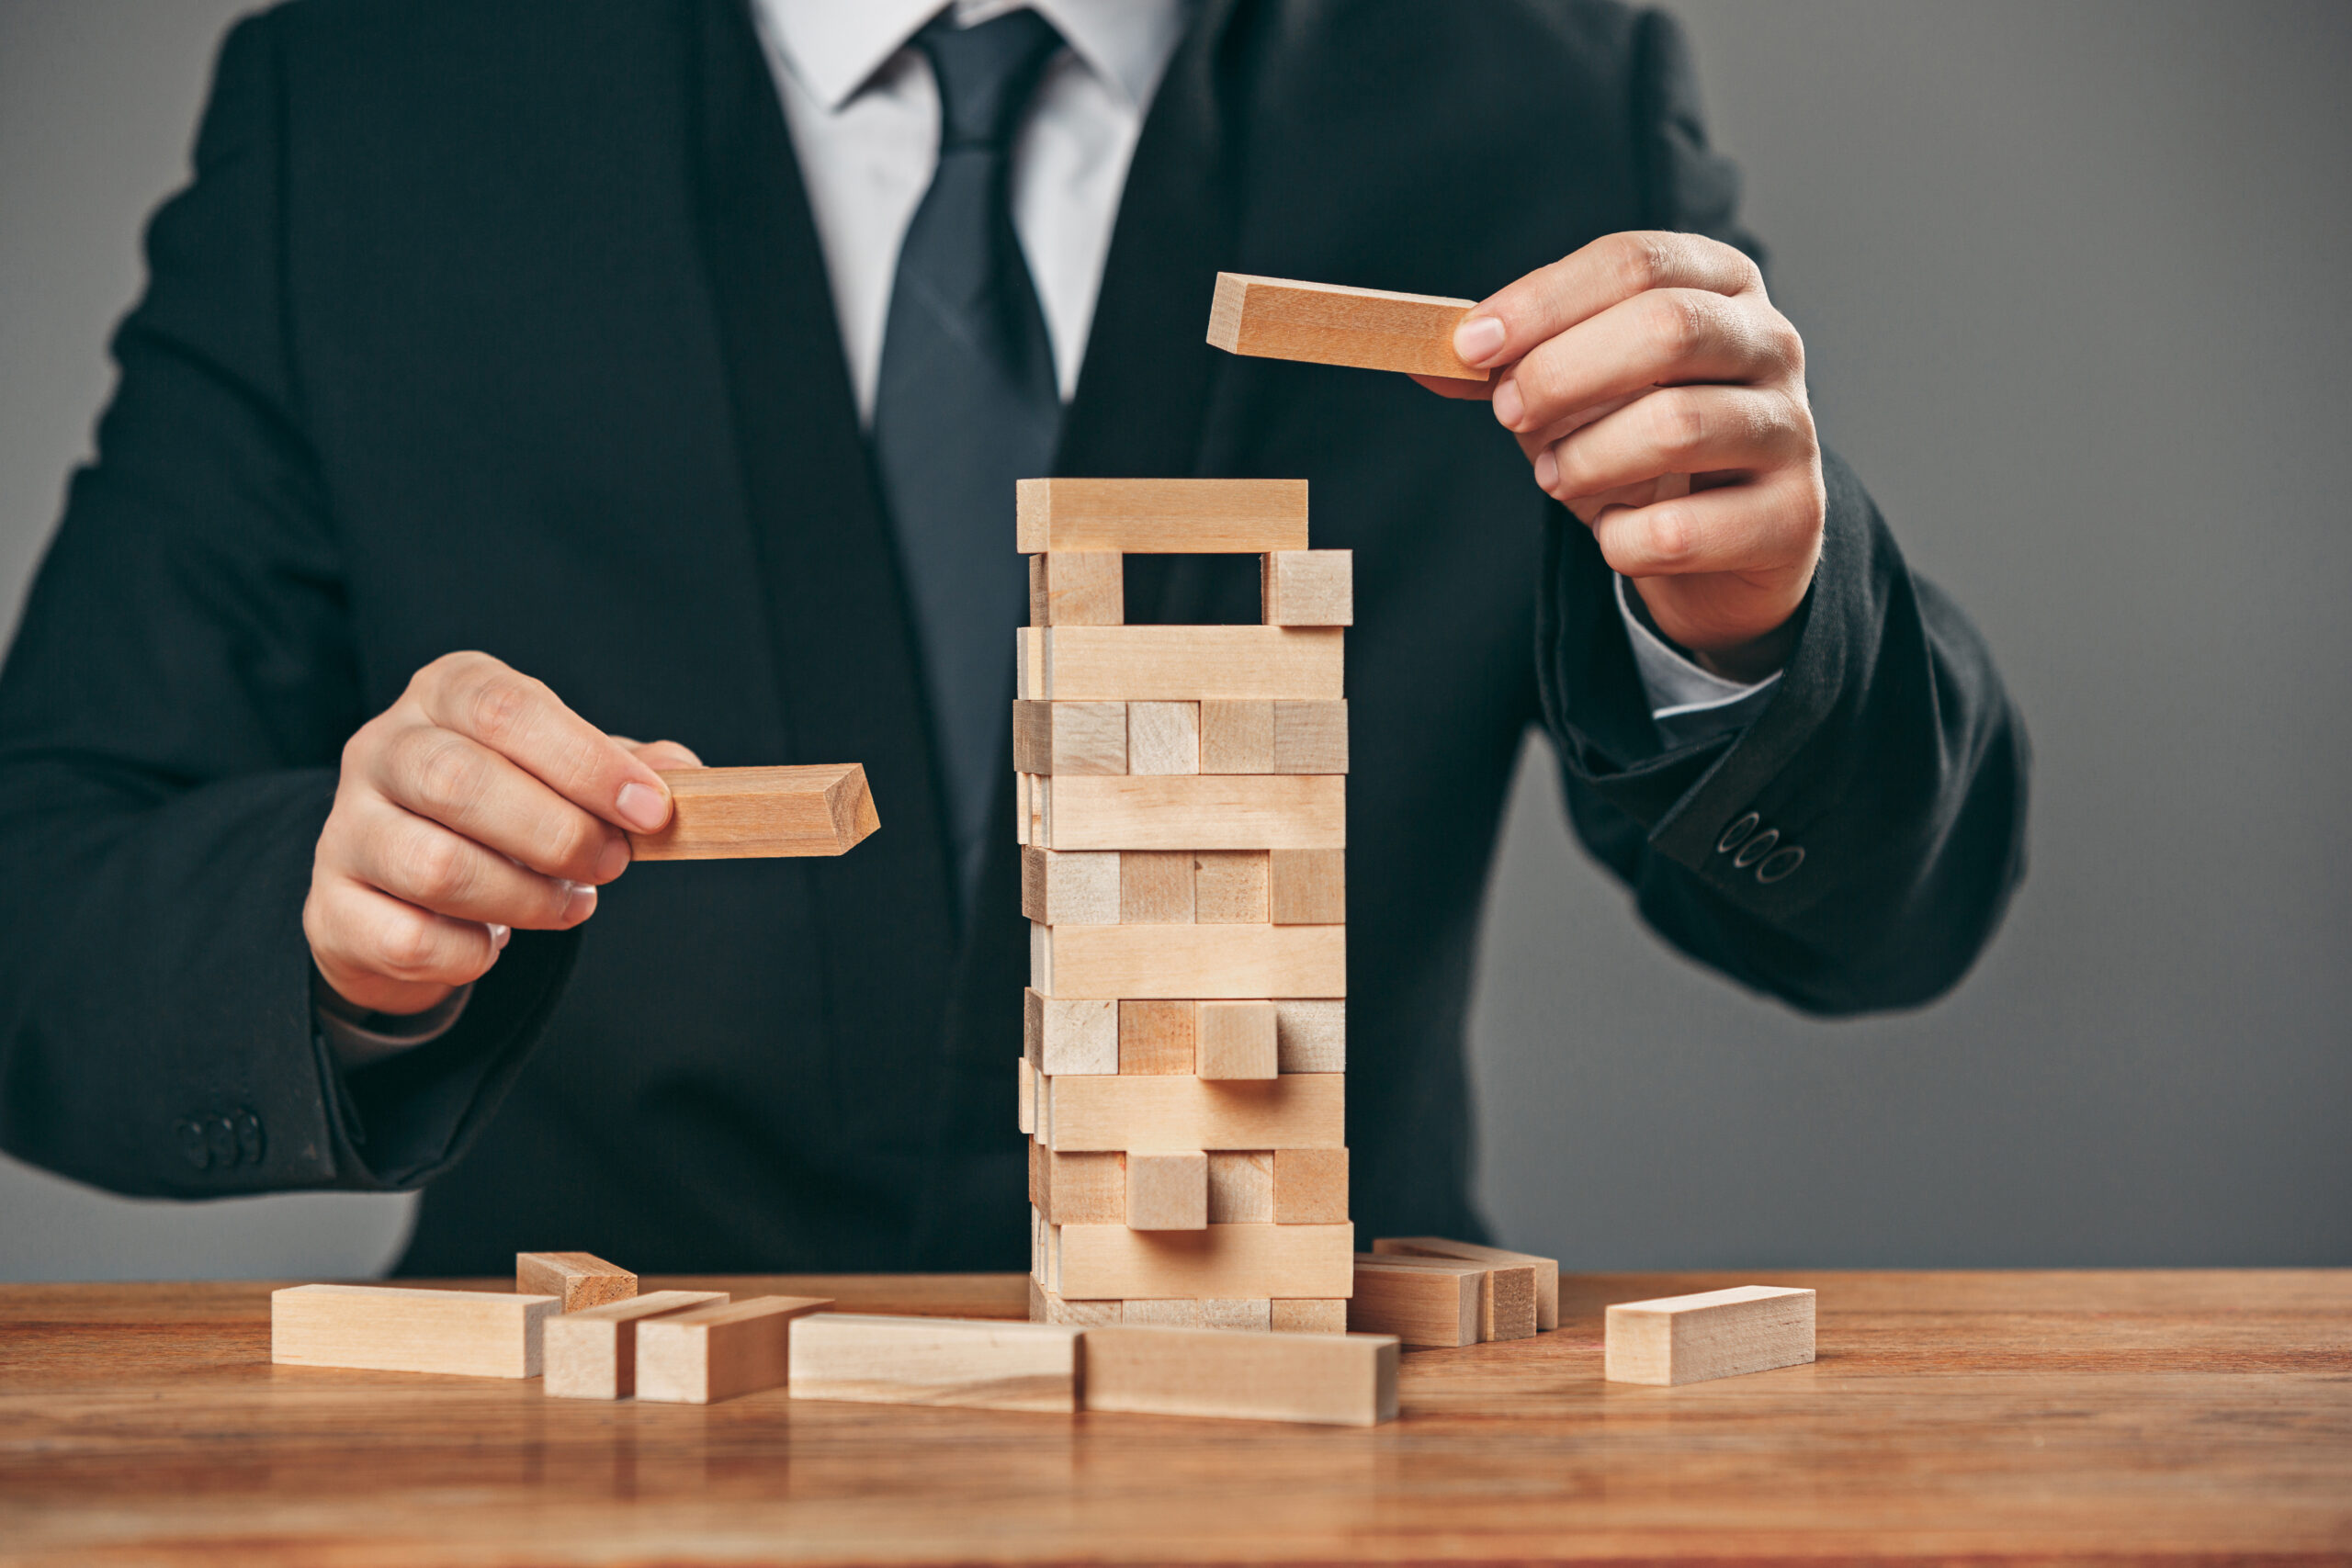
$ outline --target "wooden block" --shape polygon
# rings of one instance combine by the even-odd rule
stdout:
[[[1490,1264],[1468,1260],[1375,1253],[1384,1262],[1404,1268],[1418,1268],[1452,1273],[1466,1266],[1483,1269],[1477,1283],[1476,1334],[1480,1342],[1528,1338],[1537,1333],[1537,1296],[1536,1271],[1532,1264]]]
[[[708,1404],[782,1385],[786,1381],[793,1321],[826,1312],[833,1304],[831,1299],[763,1296],[643,1320],[638,1327],[638,1398],[652,1402]]]
[[[1209,344],[1238,355],[1419,374],[1453,379],[1487,380],[1490,373],[1461,362],[1452,345],[1453,333],[1476,302],[1472,300],[1226,273],[1218,273],[1207,335]]]
[[[550,1396],[609,1400],[631,1396],[635,1390],[636,1335],[639,1321],[729,1302],[724,1292],[660,1291],[548,1318],[544,1326],[544,1392]]]
[[[1056,702],[1015,700],[1013,734],[1014,765],[1018,772],[1039,775],[1081,773],[1117,775],[1128,772],[1129,747],[1126,704],[1112,702]]]
[[[1166,1327],[1200,1328],[1203,1325],[1203,1303],[1193,1298],[1167,1298],[1129,1301],[1124,1303],[1121,1323]]]
[[[1058,625],[1119,625],[1124,623],[1124,574],[1122,555],[1116,551],[1057,551],[1033,555],[1029,561],[1030,622],[1033,626]]]
[[[567,1314],[636,1296],[639,1280],[634,1273],[585,1252],[517,1253],[515,1266],[515,1291],[521,1294],[555,1294],[562,1302],[560,1311]]]
[[[1126,1190],[1125,1223],[1130,1229],[1147,1231],[1191,1231],[1204,1229],[1207,1224],[1207,1156],[1201,1151],[1182,1152],[1130,1152],[1125,1156]]]
[[[1344,850],[1275,850],[1269,852],[1269,911],[1272,923],[1279,925],[1343,924],[1346,920]]]
[[[1069,1325],[996,1320],[881,1316],[822,1313],[801,1320],[790,1341],[790,1393],[793,1398],[1056,1412],[1077,1410],[1081,1331]]]
[[[1206,1298],[1202,1303],[1202,1325],[1206,1328],[1236,1331],[1263,1333],[1271,1331],[1271,1301],[1264,1299]]]
[[[1396,1418],[1399,1351],[1397,1340],[1385,1336],[1280,1333],[1240,1335],[1216,1330],[1136,1326],[1123,1320],[1119,1326],[1086,1330],[1085,1407],[1089,1410],[1369,1427]]]
[[[1295,628],[1257,626],[1151,626],[1052,627],[1037,633],[1043,644],[1042,690],[1024,694],[1059,701],[1196,701],[1206,697],[1333,699],[1343,696],[1344,631],[1339,628]]]
[[[1550,1331],[1559,1326],[1559,1267],[1556,1260],[1487,1246],[1431,1236],[1377,1238],[1373,1246],[1375,1254],[1385,1256],[1418,1256],[1456,1259],[1495,1265],[1528,1265],[1535,1270],[1537,1300],[1536,1319],[1538,1331]]]
[[[325,1284],[312,1284],[276,1290],[271,1296],[271,1360],[282,1364],[513,1378],[539,1377],[542,1368],[543,1325],[561,1308],[556,1295]]]
[[[1206,1000],[1200,1002],[1195,1029],[1197,1074],[1202,1079],[1227,1080],[1273,1079],[1278,1072],[1274,1006],[1271,1000]]]
[[[1036,1130],[1036,1115],[1037,1080],[1029,1056],[1025,1055],[1018,1059],[1017,1129],[1025,1135],[1034,1135]]]
[[[670,824],[658,834],[629,834],[633,860],[648,861],[840,855],[879,829],[864,767],[854,764],[665,770],[661,774],[671,792],[674,807]]]
[[[1114,1000],[1049,998],[1030,990],[1024,992],[1024,1059],[1037,1074],[1051,1076],[1117,1072],[1119,1068],[1118,1012]]]
[[[1064,1153],[1033,1143],[1032,1201],[1045,1224],[1125,1224],[1127,1210],[1125,1156],[1116,1152]]]
[[[1344,699],[1277,701],[1274,705],[1274,773],[1282,774],[1344,774],[1349,771],[1348,705]]]
[[[1347,1319],[1351,1331],[1396,1334],[1408,1347],[1448,1348],[1477,1343],[1479,1281],[1485,1271],[1479,1265],[1432,1259],[1402,1259],[1357,1255]]]
[[[1345,926],[1140,925],[1053,927],[1032,924],[1032,984],[1043,996],[1062,998],[1328,998],[1343,995],[1346,987]]]
[[[1199,773],[1225,774],[1262,774],[1274,773],[1274,705],[1271,699],[1249,700],[1204,699],[1200,705]]]
[[[1175,702],[1152,701],[1128,703],[1129,773],[1148,775],[1181,775],[1200,773],[1200,703],[1192,701]]]
[[[1345,1147],[1330,1148],[1282,1148],[1272,1152],[1272,1218],[1275,1224],[1337,1224],[1349,1220],[1349,1153]]]
[[[1120,1225],[1065,1225],[1057,1227],[1058,1289],[1065,1296],[1088,1299],[1337,1297],[1351,1291],[1352,1227],[1233,1224],[1188,1231],[1145,1232]]]
[[[1025,918],[1046,924],[1117,924],[1120,898],[1119,857],[1115,852],[1056,852],[1030,845],[1023,849],[1022,862],[1022,908]]]
[[[1016,529],[1019,551],[1027,555],[1059,551],[1239,554],[1306,548],[1308,523],[1308,486],[1305,479],[1021,479],[1016,483]]]
[[[1193,924],[1194,918],[1195,867],[1191,852],[1126,852],[1120,853],[1120,922],[1128,925]]]
[[[1188,999],[1131,999],[1117,1001],[1119,1038],[1119,1072],[1123,1075],[1193,1075],[1195,1058],[1194,1023],[1197,1010]]]
[[[1815,1293],[1811,1290],[1747,1285],[1725,1290],[1608,1306],[1605,1315],[1605,1378],[1610,1381],[1663,1385],[1676,1385],[1812,1362],[1815,1355]]]
[[[1031,798],[1030,775],[1016,771],[1015,787],[1016,842],[1024,847],[1031,845],[1037,836],[1033,831],[1034,815]]]
[[[1342,1334],[1346,1332],[1347,1301],[1343,1299],[1321,1300],[1295,1300],[1273,1301],[1271,1304],[1270,1329],[1277,1333],[1306,1333]]]
[[[1214,1151],[1207,1153],[1207,1221],[1211,1224],[1272,1224],[1275,1217],[1272,1199],[1273,1160],[1272,1151]]]
[[[1194,854],[1194,920],[1204,924],[1270,924],[1269,851],[1205,851]]]
[[[1122,1075],[1115,1077],[1078,1077],[1045,1079],[1052,1106],[1049,1146],[1063,1152],[1189,1148],[1217,1150],[1334,1148],[1344,1145],[1344,1074],[1285,1075],[1272,1079],[1221,1081],[1175,1075]],[[1149,1293],[1109,1292],[1102,1295]]]
[[[1047,628],[1029,626],[1016,629],[1016,700],[1043,700],[1046,695],[1045,675],[1045,639]]]
[[[1264,625],[1301,626],[1345,626],[1352,625],[1352,553],[1351,549],[1269,552],[1261,558],[1261,599]]]
[[[1340,1073],[1346,1069],[1346,1005],[1343,998],[1287,998],[1276,1000],[1278,1065],[1281,1073]]]
[[[1122,1321],[1122,1303],[1116,1301],[1071,1301],[1046,1290],[1033,1279],[1029,1284],[1029,1321],[1081,1327],[1114,1325]]]
[[[1046,797],[1045,810],[1033,812],[1032,843],[1058,851],[1155,850],[1224,851],[1284,848],[1343,848],[1346,842],[1345,777],[1338,775],[1179,775],[1108,777],[1069,776],[1035,781],[1032,787]]]

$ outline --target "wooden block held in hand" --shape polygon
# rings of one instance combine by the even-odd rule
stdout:
[[[1077,1077],[1051,1079],[1050,1146],[1064,1152],[1185,1148],[1214,1150],[1334,1148],[1344,1145],[1344,1074],[1284,1075],[1272,1079],[1219,1081],[1182,1075],[1122,1075],[1114,1077]]]
[[[1125,1224],[1132,1229],[1145,1231],[1204,1230],[1207,1224],[1207,1156],[1204,1152],[1128,1152],[1125,1156],[1126,1182]]]
[[[1271,922],[1268,851],[1203,851],[1194,854],[1194,921],[1203,924],[1266,924]]]
[[[1347,1303],[1345,1299],[1312,1300],[1293,1299],[1275,1301],[1271,1304],[1270,1327],[1274,1333],[1317,1333],[1339,1335],[1346,1333]]]
[[[1014,765],[1017,772],[1036,775],[1074,774],[1118,775],[1128,772],[1127,704],[1112,702],[1054,702],[1017,699],[1014,707]]]
[[[1198,701],[1204,698],[1336,699],[1344,696],[1344,631],[1340,628],[1296,628],[1257,626],[1068,626],[1042,629],[1042,689],[1023,694],[1059,701]]]
[[[542,1371],[543,1325],[561,1306],[556,1295],[313,1283],[274,1291],[271,1297],[271,1360],[280,1364],[511,1378],[537,1377]]]
[[[1496,1265],[1528,1265],[1535,1271],[1537,1299],[1536,1318],[1538,1332],[1547,1332],[1559,1327],[1558,1263],[1555,1259],[1480,1245],[1431,1236],[1377,1238],[1373,1246],[1376,1255],[1432,1257]]]
[[[1032,843],[1057,851],[1229,851],[1282,848],[1343,848],[1346,842],[1345,777],[1340,776],[1160,775],[1115,777],[1064,776],[1033,781],[1033,792],[1044,796],[1045,809],[1032,812]]]
[[[787,1377],[789,1342],[794,1321],[831,1308],[831,1299],[766,1296],[709,1306],[642,1321],[638,1327],[638,1398],[653,1402],[708,1404],[782,1385]]]
[[[1284,1074],[1345,1072],[1346,1006],[1344,998],[1284,998],[1276,1000],[1278,1069]]]
[[[1236,1334],[1217,1330],[1131,1326],[1124,1318],[1120,1326],[1087,1330],[1085,1405],[1091,1410],[1369,1427],[1396,1418],[1399,1344],[1391,1337],[1296,1333]]]
[[[1019,551],[1031,555],[1052,551],[1240,554],[1306,548],[1308,526],[1308,485],[1305,479],[1025,479],[1016,481],[1016,529]]]
[[[1058,1289],[1066,1296],[1087,1299],[1325,1298],[1345,1295],[1351,1288],[1352,1226],[1212,1225],[1200,1230],[1148,1232],[1119,1225],[1062,1225],[1057,1231]]]
[[[1032,925],[1032,985],[1044,996],[1078,998],[1244,999],[1337,997],[1346,990],[1345,926],[1258,926],[1192,924],[1052,927]]]
[[[1270,1000],[1204,1000],[1200,1002],[1195,1029],[1197,1075],[1204,1079],[1272,1079],[1278,1073],[1274,1004]]]
[[[1285,1148],[1273,1151],[1272,1164],[1272,1218],[1275,1224],[1337,1224],[1349,1220],[1349,1150],[1342,1148]]]
[[[1385,1258],[1364,1253],[1356,1257],[1348,1321],[1351,1331],[1396,1334],[1408,1347],[1450,1348],[1478,1343],[1478,1287],[1484,1270],[1475,1264],[1449,1264],[1442,1260]]]
[[[1065,1153],[1033,1145],[1033,1160],[1035,1166],[1032,1201],[1045,1223],[1057,1225],[1069,1224],[1125,1224],[1127,1209],[1125,1156],[1117,1152]]]
[[[1812,1290],[1747,1285],[1732,1289],[1608,1306],[1605,1315],[1605,1379],[1616,1382],[1676,1385],[1812,1362],[1815,1358],[1815,1294]]]
[[[1453,333],[1475,304],[1474,300],[1225,273],[1218,273],[1206,341],[1237,355],[1412,373],[1455,379],[1487,380],[1489,372],[1464,364],[1453,351]]]
[[[610,1400],[631,1396],[635,1390],[636,1335],[639,1321],[729,1302],[725,1292],[660,1291],[548,1318],[544,1326],[544,1392],[550,1396]]]
[[[1123,556],[1117,551],[1063,551],[1034,554],[1029,560],[1030,624],[1034,626],[1058,625],[1119,625],[1124,623],[1124,584]]]
[[[1276,850],[1269,852],[1269,911],[1272,923],[1278,925],[1342,924],[1346,920],[1344,850]]]
[[[1208,1171],[1207,1218],[1209,1224],[1272,1224],[1275,1217],[1272,1193],[1273,1153],[1266,1150],[1249,1151],[1214,1151],[1207,1153]]]
[[[1352,625],[1352,553],[1351,549],[1270,552],[1261,558],[1261,598],[1264,625],[1344,626]]]
[[[1200,702],[1149,701],[1127,703],[1129,746],[1129,773],[1148,775],[1176,775],[1200,773]]]
[[[566,1314],[636,1296],[639,1281],[635,1274],[585,1252],[517,1253],[515,1269],[515,1289],[518,1293],[556,1295],[562,1302],[561,1311]]]
[[[1248,700],[1204,699],[1200,704],[1199,773],[1219,774],[1262,774],[1274,773],[1274,703],[1270,699]]]
[[[878,829],[878,820],[862,764],[851,764],[666,770],[660,773],[672,794],[674,810],[670,824],[655,835],[629,834],[633,859],[640,861],[840,855]]]
[[[1274,705],[1274,773],[1282,774],[1345,774],[1349,772],[1348,704],[1344,699],[1277,701]]]
[[[1078,1408],[1080,1329],[1062,1325],[933,1317],[900,1317],[823,1313],[801,1320],[790,1339],[790,1393],[795,1398],[1071,1413]]]
[[[1193,856],[1188,852],[1130,851],[1120,853],[1120,923],[1126,925],[1191,925],[1194,919],[1195,867]]]

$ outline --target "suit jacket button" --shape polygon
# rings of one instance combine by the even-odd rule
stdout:
[[[1794,873],[1804,861],[1805,852],[1802,847],[1791,846],[1782,849],[1768,857],[1757,868],[1757,879],[1760,884],[1770,885],[1784,879]]]
[[[1717,853],[1727,853],[1740,844],[1758,825],[1760,818],[1757,812],[1749,811],[1735,820],[1724,829],[1715,846]]]
[[[192,1119],[184,1119],[176,1123],[174,1130],[181,1153],[190,1165],[200,1171],[210,1165],[210,1155],[203,1125]]]
[[[1735,867],[1743,870],[1754,865],[1770,852],[1780,835],[1777,829],[1768,829],[1748,840],[1739,850],[1733,862]]]
[[[241,1161],[245,1164],[259,1164],[266,1148],[263,1125],[257,1115],[249,1110],[239,1110],[231,1118],[236,1139]]]
[[[235,1132],[227,1116],[214,1115],[204,1119],[202,1129],[211,1164],[224,1168],[234,1165],[237,1160],[237,1145]]]

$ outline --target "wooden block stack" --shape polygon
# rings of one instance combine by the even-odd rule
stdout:
[[[1346,705],[1342,687],[1343,635],[1352,619],[1351,552],[1308,549],[1306,481],[1056,479],[1020,482],[1018,547],[1031,558],[1031,625],[1020,633],[1014,739],[1023,912],[1032,922],[1032,969],[1020,1071],[1021,1129],[1032,1136],[1033,1316],[1046,1322],[1344,1332],[1353,1269],[1344,1140]],[[1262,626],[1125,626],[1123,557],[1156,553],[1255,554],[1261,558]]]

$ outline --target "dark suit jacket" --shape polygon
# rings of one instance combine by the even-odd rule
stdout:
[[[223,50],[191,185],[153,221],[151,286],[117,340],[123,378],[28,605],[0,695],[0,1142],[22,1156],[119,1192],[198,1197],[300,1188],[427,1188],[410,1270],[495,1272],[518,1247],[586,1247],[647,1269],[1021,1266],[1026,1219],[1012,1089],[1025,964],[1009,789],[976,920],[960,925],[904,592],[854,416],[823,270],[775,95],[740,0],[303,0],[241,24]],[[1349,1125],[1357,1219],[1375,1231],[1474,1233],[1462,1031],[1482,896],[1515,753],[1538,723],[1559,748],[1576,829],[1666,940],[1752,987],[1823,1013],[1916,1005],[1954,983],[1988,937],[2022,864],[2023,739],[1984,647],[1950,602],[1911,574],[1853,474],[1833,459],[1826,553],[1779,695],[1745,733],[1662,750],[1589,536],[1544,498],[1484,406],[1440,401],[1399,377],[1223,356],[1202,341],[1218,268],[1478,296],[1608,231],[1656,226],[1733,235],[1734,175],[1703,146],[1678,34],[1665,17],[1581,0],[1209,0],[1153,104],[1133,165],[1057,472],[1309,478],[1316,544],[1355,550]],[[408,1056],[339,1079],[313,1031],[300,911],[344,739],[434,656],[471,647],[508,660],[613,732],[683,739],[713,763],[864,761],[885,826],[842,860],[653,864],[623,877],[580,933],[518,933],[453,1032]],[[1255,619],[1251,563],[1173,557],[1133,563],[1131,617],[1180,623]],[[1747,814],[1806,853],[1797,874],[1767,886],[1718,843]]]

